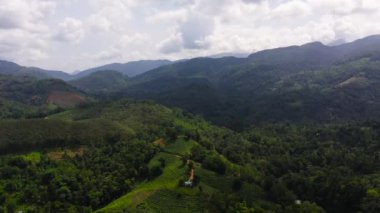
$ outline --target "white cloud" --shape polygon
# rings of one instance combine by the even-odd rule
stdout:
[[[109,31],[112,25],[108,18],[104,16],[97,14],[93,14],[95,15],[90,16],[86,24],[88,24],[88,25],[93,32],[105,32]]]
[[[380,9],[380,5],[378,1],[379,0],[362,0],[360,6],[361,4],[362,9],[366,10],[370,10],[375,11]]]
[[[337,20],[334,24],[333,29],[335,33],[335,39],[346,39],[351,38],[355,34],[357,30],[353,23],[349,18],[345,17],[342,18]],[[350,40],[352,39],[348,39]]]
[[[49,38],[48,39],[49,31],[49,27],[44,21],[55,13],[56,1],[44,0],[31,0],[27,1],[23,0],[14,0],[10,1],[6,0],[0,0],[0,57],[7,60],[10,60],[21,63],[28,63],[39,62],[48,58],[48,51],[47,53]]]
[[[349,15],[353,13],[365,13],[376,12],[376,10],[378,10],[380,6],[379,1],[375,0],[321,0],[306,0],[307,3],[312,7],[323,12],[328,12],[333,13],[337,15]]]
[[[312,10],[312,9],[308,4],[303,1],[299,0],[293,0],[295,1],[290,1],[283,4],[281,4],[272,11],[273,15],[273,17],[283,19],[288,19],[286,18],[292,19],[296,17],[301,17],[306,16],[311,14]]]
[[[182,35],[178,33],[176,33],[165,39],[158,44],[157,49],[162,53],[166,54],[177,53],[181,51],[182,49],[183,44]]]
[[[58,31],[53,35],[53,38],[58,41],[64,42],[68,42],[79,43],[84,37],[85,31],[84,31],[82,22],[73,18],[65,18],[59,25]]]
[[[165,12],[159,11],[155,11],[155,14],[147,17],[146,21],[149,23],[160,24],[164,23],[167,24],[167,22],[181,22],[186,20],[187,11],[186,10],[181,8],[182,9],[178,9],[170,11],[163,11]]]
[[[93,12],[91,16],[92,22],[92,26],[96,28],[102,28],[106,30],[111,30],[120,33],[125,31],[125,27],[128,26],[129,21],[132,19],[132,14],[131,7],[134,3],[134,1],[126,0],[111,1],[107,0],[90,0],[89,4]],[[101,21],[97,23],[93,21]]]
[[[149,41],[151,38],[148,34],[144,33],[135,33],[137,34],[125,35],[121,36],[120,40],[118,43],[119,46],[123,48],[129,48],[133,46],[146,45]]]
[[[195,13],[191,13],[186,21],[181,24],[179,28],[179,31],[182,37],[183,43],[183,47],[189,49],[200,49],[208,47],[204,44],[204,42],[205,38],[211,34],[213,33],[214,27],[214,22],[213,18],[210,17],[202,14]]]
[[[376,0],[119,0],[115,1],[97,0],[0,0],[0,57],[14,61],[53,69],[74,70],[101,63],[156,58],[176,59],[209,55],[222,52],[247,52],[282,46],[295,45],[313,41],[328,43],[340,40],[350,41],[372,34],[380,34],[380,1]]]
[[[11,9],[3,6],[0,6],[0,28],[6,29],[19,28],[24,24],[23,20],[19,18],[18,17],[17,11]]]
[[[44,18],[50,15],[54,12],[56,4],[52,1],[44,1],[32,0],[28,1],[22,0],[14,0],[10,1],[6,0],[0,0],[0,28],[6,29],[25,28],[31,30],[35,28],[41,28],[43,18]]]
[[[122,54],[120,50],[121,49],[112,48],[108,50],[105,50],[99,53],[92,56],[95,60],[107,61],[109,60],[120,59]]]

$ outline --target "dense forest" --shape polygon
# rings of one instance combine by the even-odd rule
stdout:
[[[101,212],[113,212],[115,208],[107,204],[147,182],[152,181],[164,173],[166,167],[172,166],[173,155],[167,155],[174,153],[180,175],[174,182],[174,186],[152,189],[151,193],[165,193],[174,198],[154,206],[150,200],[142,200],[131,206],[121,204],[119,209],[142,209],[159,210],[177,199],[182,202],[189,202],[201,211],[259,212],[377,212],[380,207],[380,150],[380,122],[370,122],[359,124],[339,125],[301,126],[287,124],[267,125],[257,126],[240,133],[211,125],[202,119],[176,109],[170,109],[148,102],[119,101],[84,107],[55,114],[44,119],[10,120],[1,121],[1,162],[0,167],[2,212],[22,209],[28,212],[89,212],[105,207]],[[185,181],[188,173],[187,167],[195,168],[197,183],[188,189],[181,186],[181,181]],[[161,155],[157,164],[151,162]],[[203,196],[207,203],[200,201]],[[154,142],[161,141],[165,146]],[[294,204],[299,200],[302,204]],[[167,181],[171,181],[168,174]]]
[[[153,70],[129,77],[117,70],[90,70],[88,74],[75,80],[66,76],[68,81],[23,74],[26,70],[11,63],[4,63],[9,72],[0,74],[0,212],[45,212],[188,212],[333,213],[380,213],[380,99],[379,40],[376,36],[343,45],[331,47],[316,43],[264,51],[253,54],[246,58],[199,58],[175,62],[163,61],[149,62]]]

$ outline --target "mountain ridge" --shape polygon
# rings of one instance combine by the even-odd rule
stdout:
[[[132,78],[127,86],[112,94],[107,94],[116,98],[121,97],[154,100],[164,105],[180,107],[203,116],[219,125],[226,125],[231,128],[238,128],[262,122],[302,122],[306,121],[333,122],[361,119],[380,119],[380,112],[375,108],[380,104],[377,100],[380,89],[379,63],[380,49],[380,36],[376,35],[334,47],[326,46],[319,42],[314,42],[303,45],[286,47],[262,51],[252,54],[247,58],[226,57],[217,59],[211,58],[196,58],[157,68]],[[337,86],[342,82],[348,82],[347,86],[341,87]],[[353,76],[363,76],[358,80]],[[354,85],[362,86],[354,90]],[[359,109],[365,110],[365,116]]]
[[[323,63],[331,64],[333,62],[342,61],[360,56],[370,49],[373,54],[380,54],[380,35],[371,35],[354,41],[337,45],[325,45],[318,41],[311,42],[301,45],[294,45],[286,47],[281,47],[263,50],[250,54],[238,54],[239,56],[234,58],[246,59],[250,61],[250,63],[258,63],[263,65],[268,64],[273,65],[282,64],[286,57],[292,57],[294,59],[288,58],[288,63],[298,64],[302,58],[311,54],[310,51],[314,53],[317,51],[319,52],[318,57],[308,62],[310,64],[310,68],[317,68]],[[74,74],[70,74],[62,71],[41,69],[37,67],[22,66],[10,61],[0,60],[0,74],[27,75],[42,79],[47,78],[58,78],[66,81],[78,79],[96,71],[107,70],[112,70],[120,72],[129,77],[133,77],[158,68],[164,66],[170,65],[174,63],[180,63],[192,59],[173,61],[171,61],[164,59],[158,60],[146,60],[132,61],[124,63],[113,63],[91,68],[77,72]],[[200,58],[207,58],[222,59],[228,57],[234,57],[232,52],[231,54],[221,53],[222,54],[213,55],[206,57],[197,57]],[[351,53],[354,51],[358,52],[355,54]],[[283,61],[277,61],[280,59]]]
[[[146,60],[132,61],[125,63],[113,63],[104,65],[97,67],[87,69],[80,72],[76,74],[74,78],[76,79],[80,78],[97,71],[108,70],[118,71],[119,72],[129,77],[133,77],[140,74],[155,68],[173,63],[172,61],[161,59],[163,60]]]
[[[108,64],[97,67],[91,68],[81,71],[72,74],[61,71],[53,70],[47,70],[40,68],[36,67],[32,67],[22,66],[16,63],[9,61],[4,60],[0,60],[0,74],[22,76],[29,76],[41,79],[54,78],[63,80],[68,81],[81,78],[89,75],[94,72],[108,70],[113,71],[117,71],[127,76],[132,77],[150,70],[158,67],[173,63],[172,61],[166,60],[148,60],[132,61],[125,63],[116,63]]]
[[[315,213],[334,212],[355,213],[359,212],[378,213],[380,209],[379,163],[380,119],[380,57],[377,38],[370,38],[335,49],[317,42],[261,52],[248,58],[223,57],[218,59],[208,58],[195,58],[163,66],[131,78],[117,71],[107,70],[96,71],[84,77],[67,82],[59,79],[39,79],[35,77],[19,75],[0,75],[0,212],[141,212],[244,212]],[[17,68],[13,63],[4,63],[4,67]]]

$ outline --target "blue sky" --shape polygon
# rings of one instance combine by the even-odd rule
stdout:
[[[253,52],[264,49],[320,41],[327,44],[340,40],[349,41],[373,34],[380,34],[380,1],[376,0],[11,0],[0,0],[0,59],[13,61],[28,66],[33,66],[70,72],[112,62],[125,62],[143,59],[177,59],[211,55],[226,52]]]

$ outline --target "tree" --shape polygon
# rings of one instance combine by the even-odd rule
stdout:
[[[151,178],[157,177],[161,175],[162,173],[163,172],[161,167],[157,165],[158,166],[153,166],[150,170]]]
[[[16,206],[14,202],[10,202],[6,205],[7,213],[14,213],[15,211]]]
[[[362,201],[361,206],[361,210],[362,208],[363,212],[374,213],[380,212],[380,192],[377,190],[373,188],[369,188],[371,189],[368,189],[366,195]]]
[[[12,182],[9,182],[5,184],[4,189],[6,192],[11,193],[12,193],[17,190],[17,188],[16,184]]]
[[[4,195],[1,191],[0,193],[0,206],[1,206],[5,203],[6,199],[5,194]]]
[[[233,180],[233,184],[232,187],[234,191],[239,191],[241,188],[243,184],[243,180],[242,182],[241,178],[236,178]]]
[[[229,207],[228,212],[235,213],[253,213],[255,212],[254,209],[247,206],[246,202],[238,202],[236,203],[232,206]]]
[[[182,155],[181,158],[182,166],[186,165],[186,164],[189,159],[189,155],[186,153]]]
[[[203,147],[202,147],[198,145],[194,146],[193,146],[191,150],[190,158],[195,161],[200,162],[202,162],[206,156],[206,152]]]
[[[271,187],[270,192],[270,196],[273,201],[283,204],[289,204],[294,202],[296,198],[292,191],[291,191],[281,182],[277,182]]]
[[[223,160],[218,157],[217,155],[213,155],[211,156],[207,156],[203,162],[201,166],[207,169],[211,170],[223,175],[224,174],[226,173],[226,168],[227,168]]]
[[[166,165],[166,160],[163,158],[159,158],[158,160],[160,163],[160,165],[163,169]]]
[[[306,201],[299,204],[294,204],[286,207],[285,212],[286,213],[325,213],[325,212],[322,207],[321,207],[314,203],[308,202],[310,201]]]

